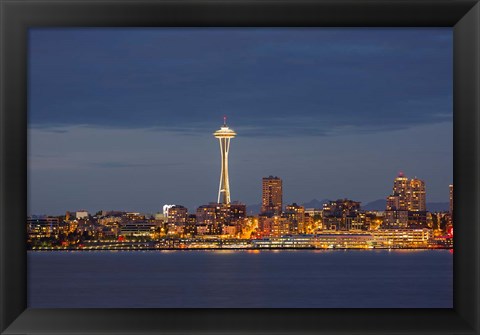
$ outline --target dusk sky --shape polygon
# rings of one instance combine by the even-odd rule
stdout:
[[[383,198],[392,192],[393,178],[402,170],[408,177],[418,177],[426,182],[427,202],[448,202],[448,186],[453,179],[452,30],[448,28],[136,28],[61,29],[29,29],[29,213],[59,215],[68,210],[122,210],[156,213],[166,204],[185,205],[191,213],[200,205],[216,200],[220,173],[220,155],[218,141],[211,135],[222,123],[224,114],[228,117],[228,125],[238,133],[230,148],[230,186],[232,199],[248,204],[261,203],[261,177],[272,175],[283,178],[284,203],[302,203],[315,199],[349,198],[364,203]]]

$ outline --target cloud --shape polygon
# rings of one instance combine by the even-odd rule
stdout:
[[[109,169],[116,168],[129,168],[150,167],[157,167],[178,166],[184,164],[182,163],[142,163],[122,162],[118,162],[107,161],[103,162],[96,162],[89,164],[93,167],[96,167]]]
[[[347,125],[357,132],[376,132],[386,128],[402,129],[420,124],[433,124],[444,121],[452,111],[452,29],[340,29],[326,28],[256,29],[238,28],[210,29],[156,28],[152,29],[35,29],[31,30],[29,68],[29,124],[33,127],[45,127],[51,131],[64,131],[55,125],[84,125],[104,127],[148,129],[154,131],[170,131],[194,136],[218,128],[222,115],[227,114],[234,129],[245,129],[248,136],[332,136]]]

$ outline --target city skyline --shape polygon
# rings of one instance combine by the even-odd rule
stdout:
[[[447,29],[263,29],[120,29],[35,29],[30,33],[29,164],[29,214],[61,214],[66,209],[123,209],[154,213],[160,211],[165,203],[174,203],[192,209],[214,200],[218,183],[218,152],[210,137],[222,115],[227,114],[239,136],[235,141],[230,166],[232,198],[248,205],[261,203],[261,178],[271,175],[281,176],[284,182],[284,203],[306,202],[312,199],[355,199],[363,203],[384,198],[389,192],[391,179],[400,170],[424,180],[427,186],[427,202],[449,202],[448,185],[452,183],[452,141],[451,74],[451,30]],[[206,73],[221,74],[227,65],[235,87],[210,91],[211,86],[220,84],[228,78],[205,78]],[[133,112],[121,108],[112,95],[129,94],[124,103],[134,102],[139,105]],[[121,69],[131,83],[115,83],[114,68]],[[197,61],[183,54],[189,47],[199,52]],[[147,58],[133,52],[132,43],[139,49],[152,51]],[[243,45],[243,53],[226,40],[226,35]],[[345,91],[354,102],[347,103],[337,95]],[[296,85],[278,85],[278,75]],[[394,88],[382,87],[383,83],[395,77]],[[248,91],[245,87],[255,79],[260,82]],[[329,52],[319,52],[314,43],[323,45]],[[106,66],[100,77],[93,74],[94,69],[102,71],[101,65]],[[163,41],[162,48],[153,47],[152,41]],[[116,58],[120,49],[132,51]],[[54,35],[58,48],[48,44]],[[319,74],[333,86],[318,81]],[[145,64],[156,65],[151,71],[146,71]],[[155,92],[163,98],[152,102]],[[76,52],[83,56],[79,59],[70,58]],[[107,97],[113,105],[104,109]],[[215,49],[211,42],[224,41]],[[173,114],[172,105],[183,110]],[[148,89],[141,85],[149,77]],[[203,95],[193,94],[201,86]],[[328,66],[319,66],[319,61],[327,61]],[[226,56],[218,65],[218,55]],[[353,80],[357,90],[347,84]],[[310,74],[312,67],[321,72]],[[88,86],[93,85],[99,90],[94,92]],[[371,76],[370,83],[361,81]],[[394,56],[403,51],[405,57]],[[58,83],[67,83],[61,90]],[[263,89],[261,98],[257,91]]]
[[[153,215],[161,214],[166,215],[171,208],[181,208],[185,210],[185,213],[193,213],[204,207],[217,206],[235,206],[239,205],[247,207],[246,215],[280,215],[284,209],[288,212],[288,206],[299,206],[307,209],[322,209],[331,202],[347,200],[358,203],[359,208],[365,206],[369,207],[374,206],[374,208],[363,209],[369,211],[385,211],[388,217],[388,211],[396,211],[432,212],[448,212],[451,216],[453,212],[453,184],[448,185],[449,195],[448,202],[430,203],[436,207],[442,207],[442,209],[435,209],[429,208],[426,200],[427,194],[424,181],[416,177],[408,179],[401,170],[394,179],[393,193],[385,196],[383,199],[378,199],[366,204],[359,201],[352,200],[347,196],[336,198],[313,199],[308,203],[316,203],[316,205],[305,206],[309,204],[295,200],[283,203],[283,181],[280,177],[271,175],[267,177],[262,177],[261,198],[261,203],[255,204],[247,204],[241,201],[227,201],[226,196],[222,196],[225,192],[219,188],[218,201],[207,201],[200,205],[192,207],[186,207],[182,204],[163,204],[160,209],[155,212],[144,212],[119,208],[115,209],[97,209],[93,210],[84,208],[68,209],[59,214],[46,213],[40,214],[29,214],[29,216],[41,217],[44,216],[61,216],[67,213],[85,213],[82,215],[89,216],[96,212],[113,212],[138,213],[144,215]],[[222,155],[221,166],[220,188],[223,185],[223,174],[224,164]],[[377,203],[380,201],[384,202],[384,205]],[[252,211],[251,207],[256,207]]]
[[[363,209],[360,202],[348,198],[325,201],[314,209],[295,203],[283,205],[282,178],[271,176],[262,179],[262,208],[252,215],[248,215],[246,204],[228,201],[228,184],[224,178],[226,155],[222,154],[220,188],[219,197],[222,201],[208,203],[191,210],[181,205],[165,205],[162,212],[151,214],[135,212],[102,210],[94,214],[84,210],[65,213],[59,216],[27,217],[28,248],[32,250],[84,250],[100,249],[105,250],[185,249],[260,248],[347,248],[352,249],[397,248],[453,248],[453,194],[451,191],[449,211],[426,211],[426,190],[424,181],[417,178],[410,179],[401,172],[393,181],[392,193],[386,197],[385,208],[378,210]],[[225,120],[221,134],[232,138],[233,130],[228,131]],[[219,143],[223,154],[226,149],[225,143]]]

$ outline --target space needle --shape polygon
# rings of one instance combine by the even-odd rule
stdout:
[[[220,129],[213,133],[215,138],[219,139],[221,155],[221,171],[218,198],[217,202],[224,204],[230,204],[231,199],[230,196],[229,180],[228,171],[228,156],[230,145],[230,139],[234,138],[237,134],[231,129],[227,126],[226,121],[226,116],[224,116],[224,122]]]

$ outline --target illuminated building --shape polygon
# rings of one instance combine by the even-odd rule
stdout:
[[[425,182],[419,179],[415,178],[409,181],[409,184],[407,202],[408,210],[418,212],[426,212],[426,193]]]
[[[358,232],[354,233],[344,232],[339,232],[337,233],[326,233],[316,234],[314,237],[314,241],[313,245],[317,248],[360,248],[362,249],[371,247],[373,240],[372,234],[366,233],[362,233]]]
[[[423,247],[427,246],[430,241],[433,237],[432,229],[422,229],[382,229],[371,231],[373,237],[376,245],[384,247]]]
[[[308,248],[306,249],[314,248],[314,241],[313,236],[309,235],[284,235],[286,236],[272,237],[252,240],[252,245],[256,248],[302,248]]]
[[[372,248],[373,239],[372,235],[367,233],[354,233],[342,232],[340,233],[334,232],[332,233],[326,233],[311,235],[312,234],[285,235],[278,237],[265,237],[261,239],[256,239],[252,240],[252,245],[257,248],[321,248],[325,249],[330,248]]]
[[[385,217],[383,227],[386,228],[406,228],[408,225],[408,211],[406,210],[398,210],[394,209],[390,210],[388,208],[385,212]]]
[[[196,220],[196,215],[194,214],[190,214],[192,215],[188,215],[186,223],[184,229],[183,233],[186,235],[190,236],[194,236],[197,235]]]
[[[267,236],[271,236],[273,231],[274,220],[273,217],[264,214],[260,214],[258,218],[257,236],[262,236],[260,237]]]
[[[103,227],[99,234],[99,238],[108,240],[109,239],[117,239],[120,232],[120,227],[118,226],[106,226],[104,227]]]
[[[155,232],[157,226],[155,223],[144,220],[136,220],[134,221],[129,221],[121,225],[120,230],[121,235],[126,236],[131,236],[140,237],[138,236],[148,237],[152,236]]]
[[[323,228],[327,230],[348,230],[352,229],[352,224],[360,210],[360,202],[358,202],[346,199],[339,199],[335,201],[330,201],[326,204],[325,204],[322,212],[322,216]]]
[[[307,213],[305,213],[304,216],[303,233],[309,234],[314,232],[317,227],[316,225],[315,227],[315,222],[313,216],[311,216]]]
[[[347,232],[331,232],[312,235],[301,234],[299,235],[285,235],[278,237],[267,237],[252,240],[252,246],[259,248],[354,248],[372,248],[376,247],[383,248],[392,248],[427,247],[432,240],[432,231],[428,229],[388,229],[386,230],[378,230],[371,232],[357,232],[353,233]]]
[[[127,221],[144,220],[145,218],[145,216],[140,214],[139,212],[127,212],[123,214],[123,218]]]
[[[203,232],[203,230],[200,226],[207,226],[207,234],[214,235],[226,234],[227,235],[234,235],[240,232],[245,223],[246,217],[246,205],[236,202],[230,204],[212,203],[198,207],[196,213],[197,227],[197,231]]]
[[[80,210],[82,211],[78,211],[74,214],[76,214],[76,218],[77,220],[80,219],[84,219],[88,218],[89,214],[88,211],[84,210]]]
[[[240,233],[245,226],[247,221],[246,216],[246,205],[238,202],[234,202],[229,205],[228,217],[227,221],[229,226],[234,226],[236,230],[236,234]]]
[[[398,176],[395,178],[393,187],[392,194],[387,197],[387,202],[385,215],[384,228],[396,228],[419,227],[425,227],[427,219],[426,210],[426,194],[425,181],[415,178],[409,180],[401,171]]]
[[[246,217],[246,205],[238,202],[234,202],[229,205],[229,217],[230,223],[237,223],[237,221],[243,221]]]
[[[426,228],[427,226],[427,212],[425,211],[408,211],[408,227],[411,228]]]
[[[393,195],[397,197],[398,197],[398,205],[397,210],[407,210],[408,206],[407,201],[408,185],[409,187],[408,178],[404,176],[403,172],[400,172],[396,178],[395,177],[393,188]]]
[[[156,219],[154,220],[164,221],[166,217],[167,216],[163,213],[155,213],[154,218]]]
[[[310,226],[315,230],[322,229],[322,209],[312,208],[305,208],[305,216],[307,222],[307,217],[308,215],[308,222],[305,223]]]
[[[385,228],[406,228],[408,224],[408,211],[406,207],[406,202],[400,201],[401,197],[400,194],[395,194],[396,191],[398,191],[398,187],[396,188],[394,182],[394,194],[387,197],[386,209],[385,214],[385,218],[383,226]],[[401,179],[403,181],[403,174]],[[406,189],[405,192],[406,195]]]
[[[122,218],[118,216],[107,216],[99,219],[98,218],[98,223],[102,225],[112,225],[120,223],[122,220]]]
[[[398,195],[391,195],[387,197],[386,208],[387,211],[400,210],[400,200]]]
[[[196,235],[207,235],[208,233],[208,226],[205,224],[196,224]]]
[[[168,216],[168,211],[171,207],[175,206],[174,204],[170,205],[166,204],[163,207],[163,212],[164,218],[167,218]]]
[[[295,234],[305,233],[305,210],[303,206],[300,206],[295,203],[286,206],[285,211],[282,215],[285,218],[289,225],[289,229],[290,233]]]
[[[322,209],[312,208],[305,208],[305,214],[307,214],[311,216],[312,217],[316,217],[321,216],[322,212]]]
[[[188,214],[188,210],[186,207],[179,205],[174,205],[168,209],[167,217],[167,221],[169,225],[170,224],[184,225],[186,222]]]
[[[37,238],[48,237],[52,235],[58,235],[60,228],[60,221],[58,217],[52,217],[49,216],[45,217],[35,217],[27,218],[27,230],[29,237],[33,238]]]
[[[224,225],[222,228],[222,235],[226,235],[232,237],[236,236],[237,234],[237,227],[236,225],[228,224],[229,225]]]
[[[186,207],[179,205],[174,205],[168,209],[167,216],[167,235],[179,235],[183,234],[184,228],[187,220],[188,214],[188,210]]]
[[[222,226],[221,217],[219,214],[220,208],[220,204],[216,203],[209,203],[211,204],[201,206],[197,208],[196,214],[197,226],[197,232],[200,234],[215,234],[213,235],[221,234],[222,230]]]
[[[407,201],[408,207],[408,227],[422,228],[427,226],[426,196],[425,182],[419,179],[415,178],[409,180],[409,184]]]
[[[203,205],[197,208],[196,213],[197,226],[198,225],[210,225],[215,223],[216,221],[216,204],[211,204],[207,205]]]
[[[282,212],[283,200],[282,180],[278,177],[269,176],[262,179],[262,213],[271,213],[278,216]]]
[[[226,125],[226,117],[224,117],[224,123],[222,127],[213,134],[215,138],[219,139],[221,155],[221,169],[219,189],[217,202],[224,204],[229,204],[231,200],[230,189],[229,185],[228,164],[228,157],[230,146],[230,140],[236,136],[237,134],[231,129]]]
[[[371,216],[368,215],[364,212],[358,212],[356,217],[352,219],[351,224],[351,230],[368,230],[369,225]]]
[[[260,214],[258,221],[258,234],[256,235],[263,236],[269,236],[278,237],[284,235],[289,234],[290,231],[289,226],[287,219],[278,215],[273,216],[269,214]]]

